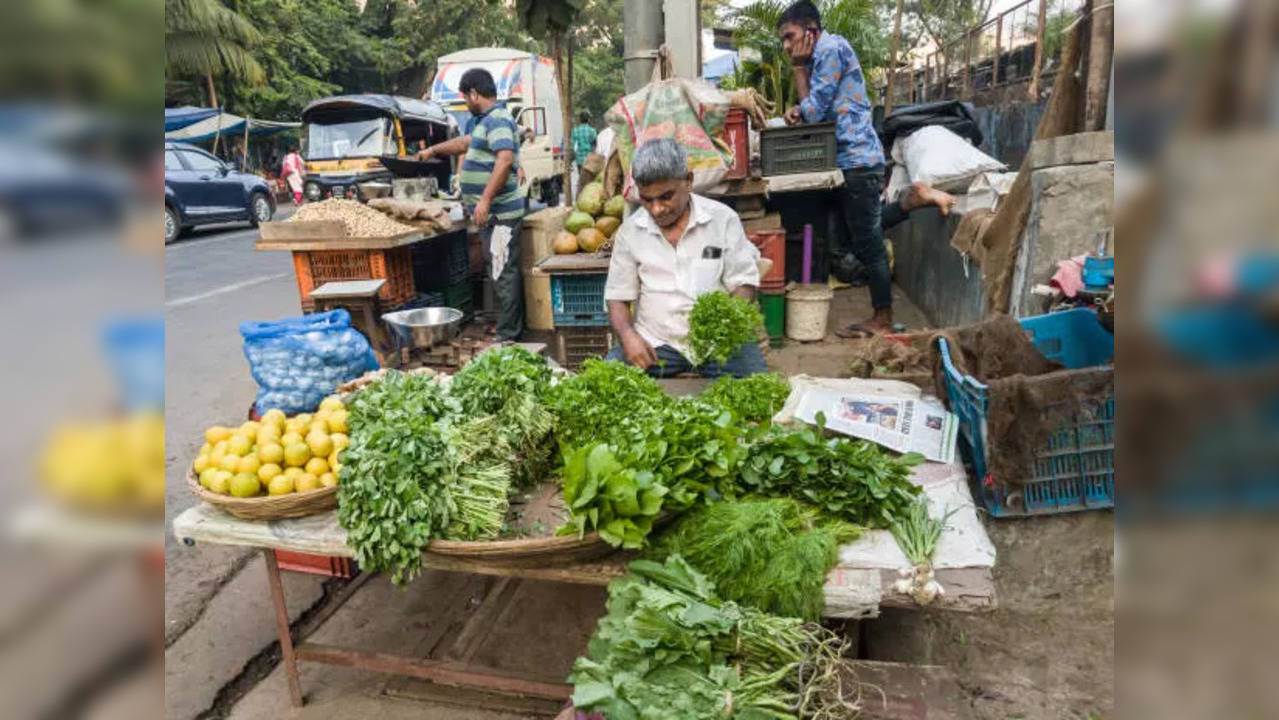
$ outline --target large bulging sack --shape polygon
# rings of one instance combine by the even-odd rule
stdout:
[[[322,399],[335,391],[338,385],[377,368],[378,364],[367,339],[357,330],[351,327],[349,314],[344,308],[276,321],[243,323],[239,328],[244,341],[244,351],[252,376],[259,386],[255,402],[258,413],[263,414],[272,409],[279,409],[287,415],[313,411]]]
[[[656,80],[637,91],[618,100],[605,115],[605,120],[615,132],[615,144],[625,177],[622,193],[629,202],[640,202],[630,174],[630,164],[636,148],[648,139],[673,138],[682,145],[688,157],[688,166],[693,175],[693,191],[703,191],[720,183],[733,162],[732,152],[723,136],[723,126],[730,106],[729,97],[709,82],[686,78],[674,78],[667,80]]]

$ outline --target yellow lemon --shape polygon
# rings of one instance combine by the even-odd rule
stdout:
[[[340,466],[340,462],[339,455],[341,451],[335,449],[328,457],[327,461],[331,469],[336,472]]]
[[[304,470],[308,473],[317,476],[329,471],[329,465],[322,457],[313,457],[304,464]]]
[[[211,484],[214,478],[218,475],[219,470],[211,467],[206,469],[199,474],[199,481],[201,485],[207,489],[211,487]]]
[[[278,426],[269,424],[260,427],[255,434],[255,438],[258,445],[264,445],[276,442],[280,439],[282,432]]]
[[[294,416],[293,420],[295,420],[303,427],[307,427],[314,419],[313,413],[303,413],[298,415]]]
[[[282,474],[294,480],[299,476],[305,472],[301,467],[287,467]]]
[[[230,481],[232,477],[229,473],[219,473],[212,478],[208,489],[215,493],[225,495],[230,493]]]
[[[207,442],[214,444],[229,438],[231,434],[231,430],[224,426],[214,426],[207,429],[205,433],[205,438]]]
[[[295,483],[293,479],[283,474],[272,479],[268,486],[268,491],[270,495],[279,495],[288,494],[294,492]]]
[[[277,424],[287,421],[284,412],[276,408],[267,411],[262,417],[262,422],[265,424]]]
[[[240,458],[237,470],[242,473],[251,473],[256,474],[262,464],[258,456],[253,454],[250,454]]]
[[[333,433],[329,436],[334,446],[335,450],[342,450],[349,446],[349,436],[344,433]]]
[[[303,466],[311,457],[311,451],[309,446],[304,443],[299,442],[285,446],[285,461],[287,465],[299,467]]]
[[[261,489],[261,484],[256,475],[245,473],[239,473],[230,479],[229,488],[231,494],[237,497],[252,497],[260,493]]]
[[[209,456],[205,454],[202,454],[197,457],[193,463],[193,469],[198,474],[202,474],[211,466],[211,462]]]
[[[337,475],[334,473],[325,473],[318,478],[322,487],[332,487],[338,484]]]
[[[234,473],[238,470],[238,466],[240,459],[239,455],[229,454],[225,454],[219,462],[218,467],[223,470]]]
[[[253,441],[249,436],[241,434],[235,434],[230,439],[228,443],[228,452],[240,456],[246,455],[252,447]]]
[[[339,433],[346,433],[348,430],[348,411],[344,410],[337,410],[331,413],[328,422],[329,427],[332,432]]]
[[[212,450],[213,447],[210,443],[206,442],[201,447],[198,452],[198,454],[208,455]]]
[[[290,431],[283,434],[279,440],[279,444],[285,447],[294,444],[303,442],[303,436],[298,432],[294,431]]]
[[[284,457],[284,447],[277,443],[270,443],[259,446],[258,455],[263,463],[279,463],[283,461]]]
[[[327,422],[321,419],[317,419],[312,422],[309,427],[308,434],[320,434],[327,435],[329,432],[329,428]]]
[[[257,471],[257,475],[261,481],[268,482],[273,478],[281,474],[282,470],[278,464],[272,463],[262,464]]]
[[[329,396],[320,402],[320,409],[330,411],[335,410],[346,409],[341,399],[335,396]]]
[[[245,422],[239,427],[238,432],[252,437],[257,433],[261,426],[259,422],[250,420]]]
[[[318,477],[310,473],[304,473],[295,480],[295,490],[298,492],[306,492],[318,489],[321,486]]]
[[[329,455],[334,449],[334,445],[329,435],[313,431],[306,438],[306,442],[314,455],[323,457]]]

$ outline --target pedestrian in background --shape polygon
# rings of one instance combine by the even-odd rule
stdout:
[[[892,330],[892,296],[891,277],[881,224],[881,197],[884,185],[884,152],[872,123],[872,107],[866,91],[864,75],[856,54],[847,39],[822,30],[820,12],[810,0],[799,0],[785,9],[778,22],[778,30],[784,51],[790,59],[800,103],[786,110],[785,119],[788,124],[830,122],[836,123],[837,167],[843,172],[844,185],[836,191],[849,245],[844,256],[851,252],[867,270],[874,315],[866,320],[835,331],[841,337],[863,337]]]
[[[303,182],[305,175],[305,164],[298,153],[295,145],[290,144],[281,165],[281,175],[290,188],[295,205],[301,205],[303,201]]]

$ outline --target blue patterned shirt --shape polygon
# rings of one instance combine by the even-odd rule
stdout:
[[[842,169],[866,168],[884,163],[884,153],[872,122],[872,107],[867,94],[862,70],[854,50],[845,38],[823,31],[817,41],[808,67],[810,78],[810,93],[799,105],[801,114],[806,123],[836,122],[837,166]]]

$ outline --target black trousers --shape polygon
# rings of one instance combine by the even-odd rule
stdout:
[[[884,169],[881,164],[873,167],[844,170],[844,186],[837,190],[838,203],[846,231],[843,235],[845,246],[840,254],[854,256],[866,269],[872,304],[875,309],[890,308],[892,303],[891,277],[881,223],[882,194],[884,183]]]

